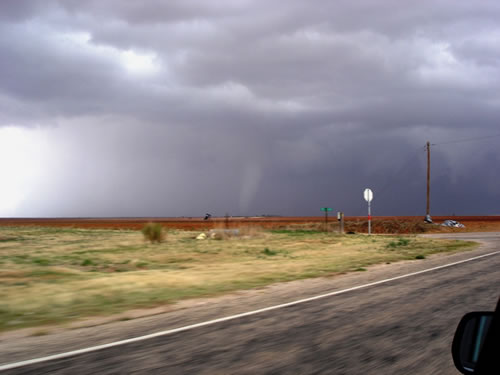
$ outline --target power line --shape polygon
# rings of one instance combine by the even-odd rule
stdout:
[[[387,193],[389,187],[393,186],[394,181],[396,176],[400,175],[403,170],[407,168],[408,164],[410,164],[414,159],[416,155],[414,153],[410,153],[410,155],[397,171],[388,178],[386,184],[380,189],[377,192],[378,197],[384,196],[385,193]],[[430,144],[429,146],[443,145],[460,143],[464,142],[468,142],[484,140],[500,137],[500,134],[493,134],[493,135],[460,139],[450,141],[435,143]],[[418,148],[418,154],[422,151],[426,151],[428,146],[427,145]],[[356,216],[361,216],[360,214]]]
[[[468,138],[450,141],[437,143],[433,143],[431,144],[432,146],[441,145],[451,144],[458,143],[475,141],[484,140],[493,138],[500,137],[500,134],[496,134],[494,135],[484,136],[480,137]]]

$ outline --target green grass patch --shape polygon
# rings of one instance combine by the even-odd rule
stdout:
[[[277,229],[275,230],[271,230],[271,233],[278,234],[285,234],[289,236],[298,237],[314,235],[319,234],[323,234],[325,233],[317,230],[295,229],[297,230],[289,229]]]
[[[10,242],[18,240],[17,238],[13,237],[0,237],[0,243],[6,242]]]

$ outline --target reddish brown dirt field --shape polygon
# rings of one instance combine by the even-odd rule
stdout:
[[[301,228],[320,229],[324,228],[324,217],[248,217],[212,218],[208,220],[201,218],[0,218],[0,226],[39,226],[108,229],[129,229],[136,230],[141,229],[148,222],[157,222],[170,229],[195,230],[205,230],[215,228],[259,227],[268,229]],[[423,222],[423,216],[378,216],[372,218],[372,228],[374,233],[414,233],[450,231],[454,232],[471,231],[500,231],[500,216],[434,216],[433,221],[438,224],[447,219],[452,219],[462,223],[467,227],[464,229],[446,228],[428,225]],[[367,232],[367,217],[346,217],[345,230],[361,233]],[[329,224],[337,225],[336,217],[329,217]]]

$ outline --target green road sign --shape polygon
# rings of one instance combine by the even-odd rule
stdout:
[[[332,211],[332,208],[325,207],[320,209],[322,210],[320,211],[326,211],[324,212],[328,211]]]

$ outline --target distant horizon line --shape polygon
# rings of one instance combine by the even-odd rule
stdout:
[[[65,220],[69,219],[78,220],[98,220],[121,219],[135,219],[139,220],[148,219],[204,219],[204,216],[200,215],[201,216],[53,216],[41,217],[43,216],[32,217],[28,216],[24,217],[0,217],[0,220]],[[324,215],[269,215],[228,215],[229,218],[311,218],[324,218]],[[500,217],[500,214],[473,214],[475,215],[467,214],[463,215],[459,214],[439,214],[430,216],[434,218],[453,217],[469,217],[473,218],[478,217]],[[372,218],[385,218],[389,217],[400,218],[412,218],[425,217],[425,213],[418,215],[372,215]],[[367,215],[345,215],[345,217],[355,218],[358,217],[360,218],[367,217]],[[224,219],[227,216],[216,216],[212,215],[210,219],[220,218]],[[328,216],[332,218],[337,216],[337,212],[333,212]]]

